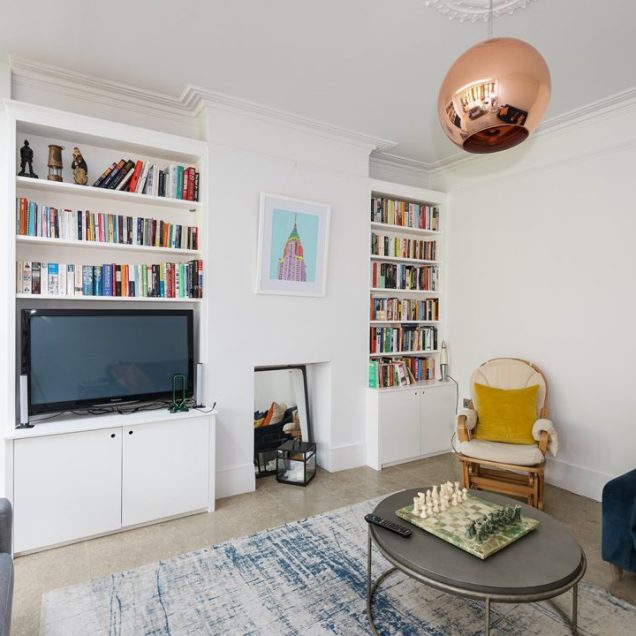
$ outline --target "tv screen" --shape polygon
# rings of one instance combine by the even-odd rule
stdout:
[[[23,341],[22,372],[28,375],[29,414],[113,404],[132,401],[170,399],[172,395],[173,377],[177,373],[185,376],[186,397],[192,397],[193,390],[192,310],[70,310],[24,309],[22,313]]]

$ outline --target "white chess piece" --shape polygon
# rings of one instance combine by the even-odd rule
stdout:
[[[426,519],[427,517],[428,516],[425,508],[422,508],[419,515],[421,519]]]
[[[431,502],[428,502],[426,508],[427,515],[430,516],[433,514],[433,506]]]
[[[433,505],[433,511],[434,513],[438,513],[439,511],[439,507],[436,501]]]
[[[467,490],[468,489],[464,488],[462,490],[462,501],[466,501],[467,499]]]
[[[459,502],[458,499],[458,497],[456,493],[453,493],[451,502],[452,506],[457,506]]]
[[[420,512],[420,501],[418,497],[413,497],[413,514],[418,515]]]
[[[455,485],[455,490],[454,488],[455,493],[459,494],[460,492],[460,482],[458,481],[456,481],[454,485]]]
[[[428,489],[425,494],[426,494],[426,501],[427,503],[431,503],[432,502],[432,498],[431,491],[432,490]]]
[[[445,512],[447,510],[447,506],[445,501],[443,500],[440,508],[441,512]]]

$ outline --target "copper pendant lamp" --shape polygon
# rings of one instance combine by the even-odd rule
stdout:
[[[452,142],[467,152],[484,154],[497,152],[511,148],[523,142],[538,125],[548,105],[551,89],[551,78],[546,62],[536,49],[524,41],[513,38],[492,38],[493,0],[490,0],[489,25],[489,38],[464,52],[449,69],[439,91],[438,114],[442,129]]]

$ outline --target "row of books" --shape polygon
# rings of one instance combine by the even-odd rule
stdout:
[[[439,231],[440,227],[439,208],[435,206],[392,199],[386,197],[374,196],[371,200],[371,222],[384,223],[418,229],[423,229],[435,231]]]
[[[18,235],[84,241],[95,241],[118,244],[161,247],[177,249],[198,249],[198,227],[170,223],[156,219],[78,210],[60,209],[41,205],[24,197],[17,198],[16,231]]]
[[[93,183],[93,187],[140,193],[163,197],[194,201],[199,201],[199,187],[200,173],[193,167],[187,167],[180,165],[170,165],[162,169],[156,164],[122,158],[105,169],[98,179]]]
[[[431,357],[409,357],[399,359],[395,358],[381,359],[373,359],[369,361],[369,388],[385,388],[407,386],[423,380],[435,380],[435,360]]]
[[[436,260],[437,254],[437,241],[425,241],[372,233],[371,236],[371,254],[373,255],[424,260]]]
[[[370,298],[370,319],[381,321],[435,321],[439,320],[439,299],[435,298],[428,298],[424,300],[392,298]]]
[[[407,351],[412,351],[416,352],[425,351],[436,351],[438,335],[436,326],[400,327],[388,327],[370,327],[370,353],[397,353]]]
[[[408,290],[437,291],[439,286],[438,266],[434,265],[417,266],[398,263],[389,263],[373,262],[371,268],[371,287],[385,289]]]
[[[185,263],[164,263],[147,265],[121,264],[88,265],[27,261],[18,261],[16,267],[16,290],[18,294],[26,294],[48,296],[79,296],[173,298],[201,298],[203,286],[203,264],[201,260],[195,260]]]

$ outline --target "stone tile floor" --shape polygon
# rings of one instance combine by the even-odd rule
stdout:
[[[459,479],[459,466],[455,456],[448,454],[388,468],[378,472],[366,467],[333,473],[321,471],[307,488],[278,484],[273,476],[257,480],[255,492],[218,500],[215,513],[195,515],[17,558],[15,562],[16,573],[13,610],[13,636],[32,636],[39,633],[41,595],[49,590],[74,584],[153,561],[163,559],[228,539],[245,535],[398,490],[427,484]],[[586,552],[588,559],[588,569],[585,578],[608,588],[612,580],[608,566],[600,557],[601,507],[599,503],[547,484],[545,498],[547,512],[568,526]],[[612,590],[636,603],[636,577],[629,575]]]

